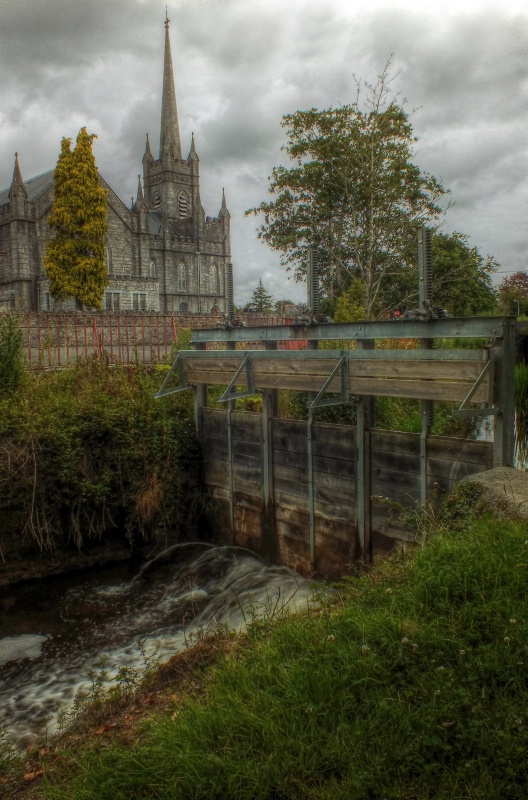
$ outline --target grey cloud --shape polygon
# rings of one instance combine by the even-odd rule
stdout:
[[[194,130],[201,165],[203,205],[209,215],[218,213],[223,186],[232,216],[233,256],[237,273],[237,302],[246,302],[261,273],[273,294],[303,295],[303,288],[288,282],[278,255],[256,240],[257,219],[244,217],[244,211],[267,197],[268,178],[274,165],[287,162],[281,147],[287,139],[279,124],[284,114],[311,107],[326,108],[355,100],[355,76],[373,82],[393,52],[394,90],[408,99],[408,109],[418,109],[411,119],[418,137],[416,160],[423,169],[444,180],[457,204],[448,214],[446,229],[468,233],[473,243],[516,269],[524,269],[526,256],[525,136],[526,122],[526,23],[521,19],[512,20],[502,8],[488,8],[471,14],[447,13],[433,21],[428,12],[389,7],[365,11],[362,3],[306,0],[212,0],[169,3],[172,50],[184,155]],[[45,0],[7,3],[0,0],[0,121],[2,129],[0,156],[0,187],[10,182],[15,149],[19,151],[25,178],[55,166],[62,135],[75,136],[82,124],[93,124],[99,137],[94,148],[101,172],[126,203],[136,190],[147,130],[155,153],[158,147],[164,16],[164,2],[133,0]],[[285,288],[278,292],[272,281]]]

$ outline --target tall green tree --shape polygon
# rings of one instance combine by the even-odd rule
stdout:
[[[441,201],[447,190],[433,177],[423,172],[412,162],[415,139],[407,113],[392,96],[387,66],[374,86],[368,86],[364,107],[360,108],[361,92],[354,104],[320,111],[313,109],[284,116],[282,124],[288,134],[288,144],[283,148],[294,163],[293,167],[280,166],[273,169],[269,192],[275,198],[245,213],[264,216],[258,235],[274,249],[280,251],[282,264],[293,270],[297,280],[302,280],[306,272],[305,259],[307,247],[315,248],[320,256],[322,288],[329,296],[342,294],[358,278],[363,284],[364,297],[362,305],[368,318],[379,315],[383,306],[382,290],[385,282],[416,266],[416,224],[433,224],[443,212]]]
[[[269,314],[273,312],[275,305],[273,296],[269,293],[268,293],[263,284],[262,279],[259,279],[259,283],[253,292],[251,301],[250,301],[249,306],[251,310],[264,314]]]
[[[458,232],[450,234],[433,232],[432,241],[432,304],[443,307],[453,316],[476,316],[493,312],[497,306],[497,293],[493,286],[493,275],[500,266],[492,256],[483,257],[477,248],[469,245],[467,236]],[[381,295],[383,299],[383,310],[388,313],[392,309],[403,307],[416,307],[418,303],[418,283],[415,268],[403,268],[398,274],[387,277],[382,284]]]
[[[504,313],[514,315],[524,315],[528,314],[528,273],[520,271],[504,278],[499,287],[499,294],[500,306]]]
[[[98,173],[92,150],[95,134],[87,134],[86,128],[82,128],[77,137],[75,149],[71,150],[71,140],[62,138],[61,151],[54,174],[54,187],[55,199],[48,223],[56,233],[46,246],[45,267],[50,283],[50,293],[56,299],[75,298],[77,304],[101,309],[105,288],[108,283],[108,274],[105,262],[105,236],[107,231],[106,202],[106,191],[100,186]]]
[[[492,277],[500,265],[492,256],[483,257],[477,248],[469,245],[467,236],[458,232],[449,235],[436,232],[432,238],[433,298],[434,303],[443,307],[453,316],[475,316],[494,312],[497,307],[497,293],[493,286]]]

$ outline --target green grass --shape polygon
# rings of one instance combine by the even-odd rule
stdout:
[[[151,719],[133,746],[98,742],[68,755],[68,770],[48,784],[47,797],[56,800],[130,800],[134,798],[264,800],[345,800],[477,800],[525,798],[528,775],[528,614],[528,554],[525,525],[486,518],[435,534],[412,554],[396,556],[365,577],[346,581],[318,613],[254,625],[240,647],[211,670],[202,696],[175,703],[170,713]]]

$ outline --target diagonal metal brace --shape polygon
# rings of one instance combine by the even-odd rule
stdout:
[[[224,394],[219,398],[218,402],[225,402],[252,396],[259,393],[255,386],[253,368],[251,353],[248,353],[234,376]],[[236,392],[236,386],[243,371],[245,371],[246,377],[245,384],[248,390],[241,392]]]
[[[346,404],[350,402],[348,356],[348,352],[342,352],[341,358],[333,370],[314,400],[308,403],[308,408],[312,408]],[[335,398],[323,398],[338,372],[340,373],[341,381],[341,393],[339,397]]]
[[[465,418],[475,416],[492,416],[497,414],[498,410],[492,406],[483,408],[471,409],[466,407],[487,375],[491,368],[492,362],[490,358],[484,366],[481,372],[477,378],[474,384],[463,401],[459,409],[452,411],[451,414],[454,418]]]
[[[183,354],[179,353],[176,358],[160,388],[153,398],[159,398],[183,391],[190,388],[185,375]],[[176,371],[179,377],[180,382],[178,386],[169,387],[170,380]]]

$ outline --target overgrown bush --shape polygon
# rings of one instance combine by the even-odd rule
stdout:
[[[10,395],[22,386],[24,375],[24,362],[22,352],[22,334],[16,317],[9,315],[0,315],[0,396],[5,395]]]
[[[125,532],[131,542],[155,534],[161,536],[192,524],[197,515],[200,495],[198,450],[193,427],[191,398],[186,393],[156,400],[153,396],[163,380],[158,371],[137,365],[131,368],[110,367],[104,360],[92,359],[67,370],[28,376],[26,389],[15,397],[0,399],[0,514],[2,522],[0,547],[9,537],[23,544],[33,543],[43,550],[52,550],[58,542],[72,541],[78,547],[115,531]]]

